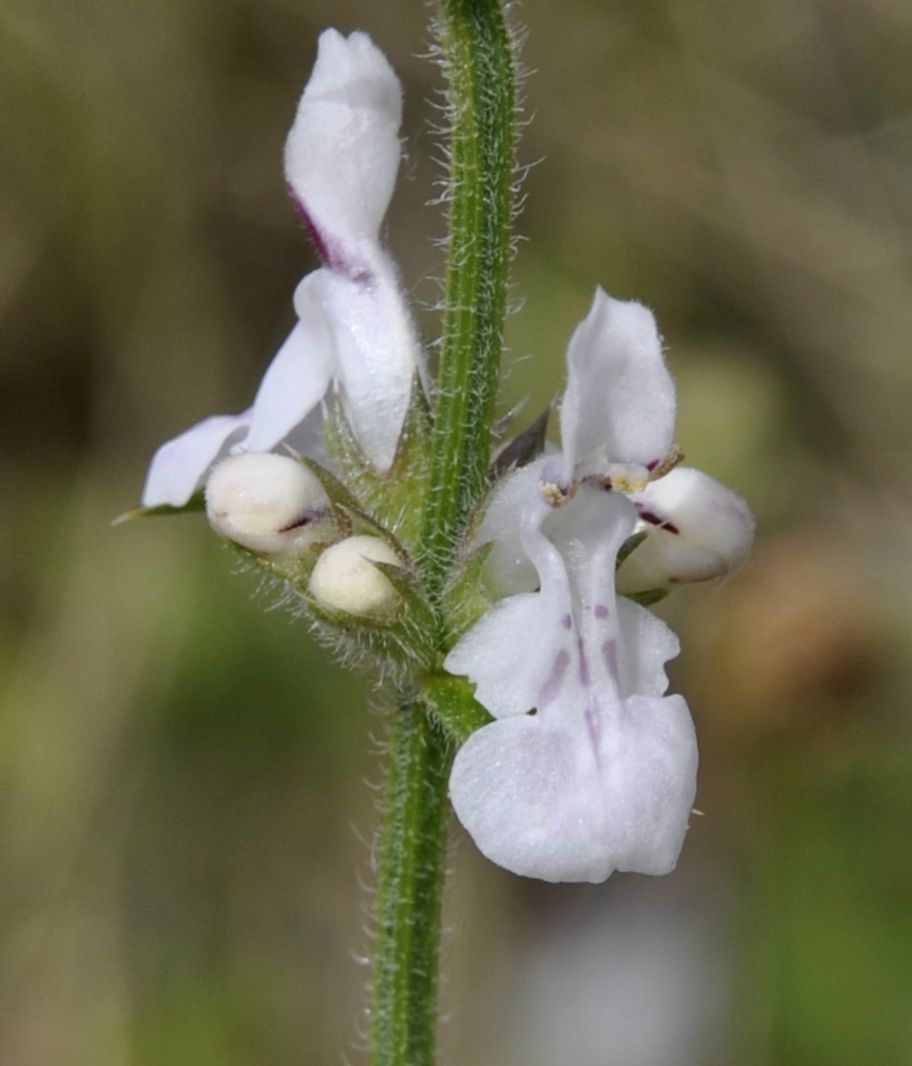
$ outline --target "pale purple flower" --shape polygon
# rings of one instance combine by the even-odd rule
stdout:
[[[617,551],[635,526],[636,510],[625,496],[585,486],[567,511],[560,548],[541,531],[550,508],[541,496],[521,514],[520,542],[538,575],[541,589],[501,599],[462,639],[444,661],[449,672],[467,675],[476,685],[476,697],[497,720],[474,733],[456,754],[449,791],[458,816],[482,852],[492,861],[516,873],[552,881],[602,881],[616,870],[656,874],[669,873],[678,859],[695,793],[697,747],[690,715],[682,696],[666,696],[665,662],[678,653],[678,640],[663,622],[642,607],[615,595],[614,574]]]
[[[746,557],[754,531],[748,508],[736,495],[699,471],[673,469],[675,392],[653,316],[640,304],[615,300],[598,289],[591,310],[572,336],[567,355],[568,383],[560,408],[562,448],[506,476],[492,495],[474,537],[475,546],[488,545],[485,571],[494,594],[504,596],[457,643],[445,660],[445,668],[474,682],[476,697],[497,720],[474,733],[455,756],[450,793],[458,816],[485,856],[514,872],[553,881],[602,881],[617,869],[658,875],[673,870],[683,841],[696,788],[697,745],[684,698],[666,695],[665,663],[679,652],[677,639],[663,622],[642,607],[616,594],[615,573],[619,550],[635,530],[648,536],[620,568],[621,576],[641,550],[647,553],[637,573],[648,591],[677,581],[701,580],[732,569]]]
[[[182,506],[202,484],[214,461],[228,450],[270,451],[284,442],[297,446],[320,417],[321,403],[331,389],[337,390],[354,433],[368,460],[381,471],[391,466],[416,374],[423,374],[423,356],[398,283],[395,266],[380,242],[380,229],[391,197],[400,158],[401,87],[386,58],[363,32],[343,35],[331,29],[321,34],[316,62],[285,145],[285,170],[290,194],[316,245],[324,265],[303,279],[293,297],[298,321],[267,369],[251,408],[241,414],[212,416],[162,446],[152,460],[142,498],[144,506]]]

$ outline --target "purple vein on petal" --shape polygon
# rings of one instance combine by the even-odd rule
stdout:
[[[294,209],[304,225],[319,257],[330,270],[347,276],[350,280],[359,284],[370,285],[374,284],[374,277],[371,271],[348,262],[344,256],[340,255],[337,249],[331,246],[312,218],[304,203],[299,199],[292,185],[286,181],[286,188]]]
[[[550,673],[539,694],[538,704],[539,710],[543,709],[555,700],[563,684],[570,659],[569,653],[565,650],[561,650],[556,657]]]
[[[588,701],[584,715],[588,734],[591,742],[594,759],[597,767],[601,770],[600,747],[601,720],[596,696],[592,695]]]
[[[619,677],[619,665],[617,651],[617,646],[615,640],[605,640],[601,646],[601,651],[603,659],[610,675],[617,680]]]
[[[639,504],[637,504],[637,511],[639,516],[643,521],[656,526],[673,534],[679,534],[679,530],[677,526]]]
[[[590,687],[592,683],[587,654],[583,640],[580,637],[579,644],[579,675],[581,684],[585,687]]]

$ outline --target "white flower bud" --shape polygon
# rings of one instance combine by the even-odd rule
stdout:
[[[316,601],[327,608],[362,616],[382,617],[391,615],[400,603],[399,593],[381,570],[374,566],[373,561],[402,567],[402,561],[385,541],[377,537],[360,535],[347,538],[327,548],[320,556],[311,576],[309,591]]]
[[[304,465],[292,458],[269,453],[246,452],[226,459],[214,469],[205,487],[206,509],[210,525],[220,535],[256,553],[281,559],[293,559],[301,556],[313,545],[330,541],[338,535],[329,500],[318,478]]]
[[[703,581],[733,573],[747,558],[753,541],[754,521],[747,504],[736,494],[701,471],[678,467],[651,484],[633,498],[640,516],[636,532],[646,532],[646,538],[623,563],[617,575],[617,591],[629,594],[686,583]]]

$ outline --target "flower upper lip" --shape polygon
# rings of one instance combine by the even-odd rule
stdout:
[[[566,481],[601,472],[606,464],[629,465],[642,468],[646,476],[672,449],[676,407],[674,383],[662,356],[662,342],[652,313],[639,302],[615,300],[598,287],[589,313],[573,333],[567,352],[567,386],[559,409],[564,462],[563,477]]]

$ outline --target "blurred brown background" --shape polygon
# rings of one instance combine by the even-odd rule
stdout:
[[[485,865],[457,829],[449,903],[442,1064],[520,1066],[845,1066],[912,1063],[912,751],[910,744],[909,389],[912,324],[912,9],[896,0],[526,2],[517,13],[528,30],[527,205],[521,219],[506,405],[528,394],[527,419],[560,389],[564,346],[597,284],[655,308],[681,390],[679,438],[689,458],[751,499],[761,534],[752,564],[724,587],[684,591],[664,611],[684,638],[674,683],[689,696],[703,744],[699,806],[677,874],[661,880],[621,876],[598,888],[528,883]],[[443,219],[434,207],[431,118],[439,73],[427,61],[424,5],[272,0],[7,0],[0,11],[0,492],[0,1062],[14,1066],[236,1066],[355,1062],[364,936],[358,878],[368,879],[379,717],[365,710],[367,688],[335,671],[311,646],[304,625],[275,610],[197,519],[157,521],[110,529],[109,518],[135,503],[153,447],[206,414],[242,409],[292,320],[291,289],[314,260],[282,191],[281,146],[323,25],[370,30],[406,82],[406,162],[387,230],[430,342]]]

